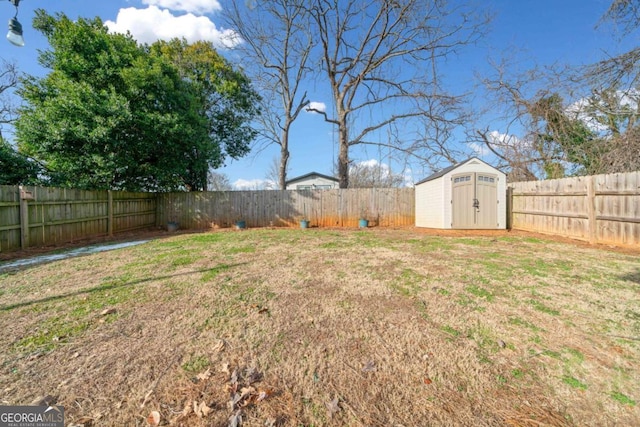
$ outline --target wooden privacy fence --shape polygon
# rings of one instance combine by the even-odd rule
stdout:
[[[511,228],[522,230],[540,232],[569,237],[596,243],[609,243],[631,245],[640,245],[640,172],[568,178],[542,181],[509,183]]]
[[[0,186],[0,251],[65,243],[79,239],[108,235],[119,232],[129,231],[154,226],[156,222],[156,194],[107,191],[91,191],[71,189],[35,187]]]
[[[298,226],[299,220],[306,219],[310,221],[310,226],[329,227],[356,227],[360,218],[368,219],[373,226],[403,226],[414,225],[414,190],[410,188],[379,188],[374,189],[294,190],[272,190],[158,194],[158,226],[164,226],[170,221],[177,222],[183,229],[201,229],[232,226],[237,220],[244,220],[249,227],[283,226]]]

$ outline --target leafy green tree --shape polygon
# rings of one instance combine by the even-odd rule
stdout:
[[[251,112],[238,118],[227,112],[226,122],[214,130],[203,101],[211,99],[211,93],[203,93],[202,83],[185,74],[170,56],[159,54],[147,46],[139,46],[130,35],[110,34],[99,18],[71,20],[62,13],[52,17],[42,10],[37,10],[33,26],[47,37],[51,49],[40,54],[39,63],[52,71],[43,78],[26,78],[18,93],[26,100],[16,125],[18,142],[22,151],[45,164],[51,175],[51,184],[87,188],[157,191],[186,189],[195,190],[204,188],[209,166],[218,166],[223,162],[225,149],[232,156],[246,154],[243,150],[234,151],[235,147],[223,146],[217,131],[221,128],[229,133],[240,132],[239,141],[248,145],[252,135],[243,131]]]
[[[251,126],[251,121],[259,112],[257,106],[260,100],[247,77],[243,73],[236,70],[216,51],[211,43],[202,40],[189,45],[185,40],[174,39],[168,42],[160,40],[149,47],[152,56],[169,59],[177,68],[181,78],[189,82],[196,88],[195,93],[199,115],[206,117],[207,139],[188,154],[191,166],[188,170],[188,183],[191,188],[207,191],[208,171],[223,166],[226,156],[237,159],[249,153],[251,141],[255,138],[256,132]]]
[[[0,137],[0,185],[27,185],[37,183],[39,168],[37,164],[29,160],[24,156],[17,152],[10,144]]]

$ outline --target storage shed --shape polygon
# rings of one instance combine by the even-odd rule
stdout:
[[[431,175],[415,184],[415,224],[419,227],[446,229],[506,229],[506,175],[502,172],[477,158],[473,157],[463,162],[451,166]]]

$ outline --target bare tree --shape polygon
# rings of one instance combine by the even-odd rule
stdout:
[[[402,174],[394,173],[391,169],[389,165],[373,160],[354,163],[350,164],[349,179],[349,184],[350,188],[397,188],[402,186],[405,182],[405,178]]]
[[[3,125],[10,124],[14,121],[14,115],[15,109],[12,100],[12,91],[17,87],[19,80],[19,73],[16,65],[1,59],[0,68],[0,140],[2,137],[2,131]]]
[[[230,2],[229,10],[225,13],[227,21],[244,41],[239,47],[242,54],[242,64],[263,96],[262,114],[259,120],[262,126],[261,139],[262,147],[258,147],[258,152],[274,143],[280,146],[280,160],[277,183],[284,190],[290,155],[289,146],[290,131],[295,120],[308,104],[307,93],[302,90],[301,85],[309,70],[308,65],[312,48],[314,43],[309,25],[308,11],[304,6],[305,0],[273,0],[252,2],[247,6],[241,1]]]
[[[622,172],[640,169],[640,145],[638,124],[640,100],[640,91],[633,88],[624,90],[616,88],[597,89],[576,83],[579,70],[573,69],[536,68],[519,75],[507,75],[506,71],[509,67],[502,64],[497,67],[495,76],[484,79],[490,97],[494,99],[494,111],[502,110],[504,114],[499,120],[505,128],[499,132],[488,127],[476,131],[476,139],[498,157],[510,180],[527,180],[543,178],[559,178],[569,174],[596,174]]]
[[[233,189],[233,187],[230,182],[229,178],[226,174],[217,172],[210,170],[207,176],[207,187],[209,191],[229,191]]]
[[[270,163],[267,170],[265,177],[265,183],[266,189],[287,189],[282,187],[279,183],[281,166],[282,166],[280,159],[278,157],[274,157]],[[287,166],[285,171],[285,175],[288,176],[289,171]]]
[[[337,127],[339,148],[338,161],[338,174],[341,189],[349,186],[349,151],[352,146],[363,144],[390,147],[403,153],[425,159],[429,157],[434,140],[426,129],[436,122],[440,127],[458,125],[461,121],[459,114],[460,98],[446,92],[440,83],[439,63],[449,55],[481,37],[489,18],[482,18],[460,5],[453,7],[443,0],[314,0],[309,2],[322,52],[322,69],[329,86],[336,114],[331,117],[324,111],[316,111]],[[392,141],[387,140],[388,130],[395,127],[403,129],[402,134]],[[409,140],[408,134],[416,138],[420,130],[427,133],[418,140]]]

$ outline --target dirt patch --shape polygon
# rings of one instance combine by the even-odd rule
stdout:
[[[3,331],[0,401],[21,405],[47,393],[64,405],[68,422],[87,425],[146,425],[150,412],[157,411],[164,426],[227,426],[242,419],[242,426],[345,425],[349,426],[496,425],[640,425],[637,383],[640,372],[640,288],[634,279],[640,272],[638,257],[522,233],[498,232],[450,232],[410,229],[329,230],[257,229],[167,236],[146,244],[0,274],[0,327]]]

